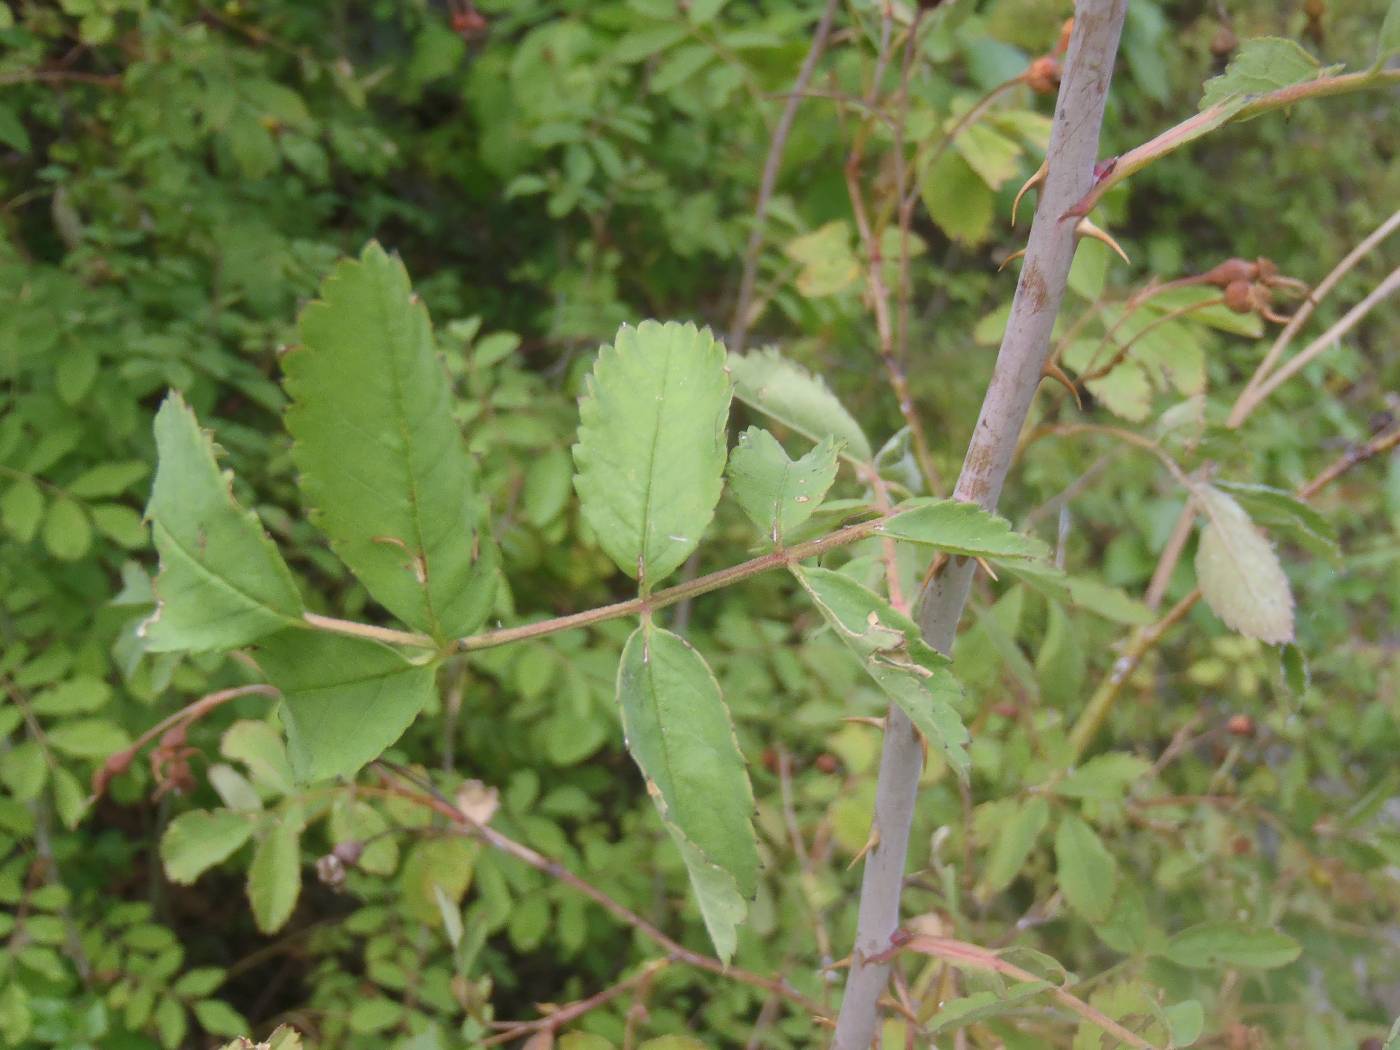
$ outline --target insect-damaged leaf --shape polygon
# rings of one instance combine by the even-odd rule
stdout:
[[[724,432],[732,391],[723,349],[708,331],[689,324],[645,322],[637,327],[621,326],[612,345],[601,348],[580,404],[579,440],[572,450],[578,470],[575,481],[585,517],[605,551],[623,571],[638,579],[644,593],[680,566],[696,548],[721,494],[726,451]]]
[[[295,441],[292,452],[312,519],[327,535],[333,548],[379,602],[408,625],[441,640],[470,633],[486,619],[494,594],[495,571],[489,544],[475,534],[480,511],[471,467],[459,428],[452,418],[448,377],[435,349],[426,307],[414,297],[404,264],[371,242],[358,259],[342,260],[321,287],[321,298],[307,306],[300,319],[301,345],[284,357],[285,386],[292,400],[285,422]]]
[[[300,630],[271,635],[258,646],[257,659],[270,680],[283,694],[282,714],[294,773],[300,781],[309,782],[353,774],[397,740],[429,699],[434,683],[433,666],[412,664],[395,650],[372,640]]]
[[[860,659],[866,672],[942,754],[961,777],[970,769],[966,746],[969,736],[954,706],[962,691],[950,670],[948,659],[922,641],[916,625],[879,596],[842,573],[814,567],[796,567],[792,571],[837,634]]]
[[[646,778],[648,790],[684,858],[710,935],[721,958],[728,959],[734,951],[736,928],[756,890],[759,860],[751,819],[755,805],[748,775],[719,686],[703,659],[685,640],[646,621],[629,637],[619,664],[617,691],[627,747]]]
[[[746,355],[729,354],[728,367],[735,380],[735,396],[745,404],[815,442],[832,437],[844,442],[843,456],[866,464],[873,458],[870,443],[859,425],[830,390],[823,380],[783,357],[774,347]]]
[[[1197,580],[1208,605],[1229,626],[1247,636],[1271,643],[1286,643],[1294,638],[1293,600],[1289,584],[1273,548],[1232,497],[1208,485],[1200,485],[1195,492],[1209,523],[1202,530],[1196,557]]]
[[[242,509],[230,494],[232,475],[219,472],[212,442],[178,392],[168,395],[154,421],[159,463],[147,512],[152,522],[154,540],[161,557],[161,570],[155,584],[158,611],[143,627],[147,648],[157,651],[234,649],[300,619],[303,603],[285,563],[253,512]]]
[[[971,503],[948,499],[918,499],[901,504],[890,519],[878,526],[878,531],[895,539],[925,544],[955,555],[991,558],[1031,559],[1048,557],[1048,547],[1039,539],[1014,532],[1009,522]]]
[[[839,445],[829,437],[794,463],[774,436],[761,428],[751,427],[743,433],[731,455],[728,470],[733,493],[745,513],[771,542],[780,543],[785,535],[808,520],[821,503],[836,474]]]

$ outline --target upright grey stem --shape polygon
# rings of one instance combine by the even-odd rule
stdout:
[[[742,274],[727,348],[735,353],[743,351],[750,321],[749,316],[756,282],[759,257],[765,234],[766,216],[781,165],[781,160],[796,114],[825,45],[840,0],[828,0],[816,26],[810,46],[773,133],[762,174],[752,227],[746,249]]]
[[[1074,221],[1061,217],[1093,184],[1100,128],[1127,0],[1080,0],[1058,99],[1047,160],[1048,167],[1004,338],[953,497],[991,509],[996,506],[1050,348],[1050,335],[1064,292],[1075,247]],[[892,705],[887,714],[872,832],[876,842],[866,858],[851,968],[833,1042],[834,1050],[870,1050],[879,1022],[878,1000],[886,988],[890,964],[866,961],[890,947],[890,938],[898,926],[902,885],[922,757],[919,736],[904,713]],[[972,560],[952,558],[921,595],[918,619],[926,642],[945,653],[950,652],[976,564]]]

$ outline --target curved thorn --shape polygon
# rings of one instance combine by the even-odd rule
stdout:
[[[1123,249],[1114,238],[1087,218],[1081,218],[1075,228],[1076,236],[1093,238],[1107,245],[1126,263],[1131,265],[1131,260]]]
[[[1053,361],[1047,361],[1043,369],[1043,376],[1053,379],[1062,384],[1072,395],[1081,413],[1084,406],[1077,386],[1060,367],[1057,363]]]
[[[1008,255],[998,266],[998,273],[1003,270],[1013,261],[1024,256],[1027,250],[1023,248]]]
[[[1048,161],[1043,161],[1038,169],[1019,189],[1013,202],[1011,217],[1011,225],[1015,226],[1018,207],[1024,195],[1032,189],[1042,186],[1048,174]]]

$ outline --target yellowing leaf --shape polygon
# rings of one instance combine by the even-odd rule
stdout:
[[[1247,636],[1274,644],[1289,642],[1294,638],[1294,605],[1289,583],[1273,548],[1234,499],[1212,486],[1200,485],[1195,493],[1209,522],[1202,530],[1196,557],[1196,573],[1205,601],[1226,625]]]

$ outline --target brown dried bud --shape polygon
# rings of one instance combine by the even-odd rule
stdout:
[[[1054,58],[1049,56],[1042,56],[1031,63],[1023,75],[1023,82],[1038,94],[1047,95],[1058,91],[1061,73],[1060,63]]]
[[[1226,730],[1229,734],[1240,737],[1252,737],[1256,730],[1256,725],[1253,719],[1247,714],[1239,713],[1232,716],[1226,723]]]
[[[315,867],[319,880],[324,884],[333,889],[339,889],[344,885],[346,877],[345,867],[338,857],[333,853],[320,857],[316,862]]]
[[[771,773],[777,773],[779,768],[778,753],[772,746],[764,748],[761,757],[761,761],[766,770]]]
[[[1237,280],[1229,283],[1224,290],[1225,305],[1232,311],[1241,314],[1253,313],[1255,309],[1253,290],[1254,286],[1247,280]]]
[[[1252,850],[1253,843],[1249,837],[1244,835],[1237,835],[1232,839],[1230,847],[1232,854],[1238,856],[1248,855]]]
[[[830,774],[836,772],[839,767],[839,763],[836,757],[829,753],[821,753],[814,761],[814,765],[816,769],[823,773]]]
[[[1224,261],[1202,275],[1202,280],[1217,287],[1224,288],[1236,281],[1254,282],[1259,273],[1257,264],[1235,257]]]
[[[353,866],[357,864],[364,851],[364,843],[356,840],[348,840],[338,844],[333,848],[332,855],[341,863],[347,866]]]
[[[1277,278],[1279,274],[1279,270],[1276,264],[1270,259],[1263,257],[1259,257],[1256,262],[1258,280],[1265,283],[1270,283]]]
[[[1238,45],[1238,38],[1228,24],[1222,24],[1215,33],[1209,45],[1210,53],[1217,58],[1225,58],[1232,54]]]

